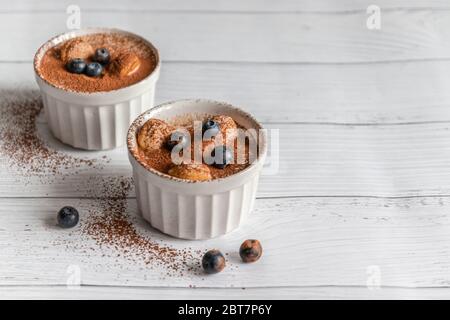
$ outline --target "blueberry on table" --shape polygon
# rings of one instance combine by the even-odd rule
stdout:
[[[100,76],[102,74],[103,68],[101,64],[97,62],[92,62],[88,64],[87,65],[85,69],[85,73],[87,76],[94,77]]]
[[[84,72],[86,67],[86,63],[83,59],[77,58],[76,59],[72,59],[67,62],[66,67],[67,70],[72,73],[79,74],[83,73]]]
[[[173,132],[167,141],[166,144],[167,149],[171,151],[176,145],[180,144],[181,147],[185,147],[186,146],[188,142],[188,137],[182,132],[177,131]]]
[[[206,139],[210,139],[219,133],[220,129],[218,123],[215,121],[211,119],[209,119],[205,121],[202,126],[202,133],[204,134],[204,138]]]
[[[109,63],[110,59],[110,54],[107,48],[98,48],[100,49],[96,49],[93,59],[94,61],[104,65]]]
[[[233,154],[230,149],[224,146],[218,146],[213,149],[211,155],[213,159],[212,161],[212,165],[216,167],[216,168],[223,169],[233,161]]]
[[[57,217],[58,225],[63,228],[71,228],[77,225],[77,224],[79,220],[79,215],[78,211],[74,208],[70,206],[65,206],[59,210]]]
[[[262,254],[262,248],[260,243],[258,240],[250,239],[249,240],[245,240],[240,247],[239,253],[241,258],[244,262],[253,262],[258,261]]]
[[[222,271],[224,269],[225,265],[225,259],[222,253],[218,250],[211,250],[207,252],[206,252],[202,260],[202,266],[206,273],[211,274],[217,273]]]

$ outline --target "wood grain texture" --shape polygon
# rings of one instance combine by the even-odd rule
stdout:
[[[279,130],[278,170],[270,175],[265,175],[261,178],[258,197],[315,196],[405,197],[427,195],[450,195],[450,165],[448,159],[450,152],[450,123],[433,123],[431,124],[387,125],[365,126],[309,124],[268,124],[266,128]],[[104,168],[81,167],[76,175],[74,169],[65,170],[65,175],[46,176],[44,180],[36,176],[21,177],[5,156],[0,156],[0,192],[5,197],[22,197],[22,195],[40,197],[87,196],[92,188],[89,183],[94,176],[131,176],[131,169],[125,148],[102,152],[90,152],[75,150],[60,143],[51,136],[45,123],[39,123],[39,131],[44,140],[53,148],[75,157],[97,159]],[[267,165],[275,163],[277,151],[273,151],[274,158],[268,158]],[[109,162],[102,160],[103,155],[108,158]]]
[[[179,277],[164,278],[164,271],[119,257],[113,248],[99,246],[77,228],[71,231],[55,228],[55,212],[64,205],[75,205],[82,214],[81,226],[88,221],[90,211],[100,205],[92,197],[101,179],[131,175],[125,148],[104,152],[85,152],[62,145],[50,135],[43,116],[38,119],[39,134],[51,147],[76,157],[102,159],[100,168],[82,167],[76,175],[73,169],[64,170],[63,174],[36,176],[22,175],[3,154],[0,159],[0,298],[226,298],[230,296],[249,299],[286,298],[448,298],[450,283],[450,169],[450,96],[448,88],[450,80],[450,5],[444,0],[376,1],[382,10],[382,30],[371,31],[366,28],[366,8],[372,1],[343,0],[227,1],[137,1],[132,4],[119,1],[79,1],[83,26],[114,26],[136,32],[153,41],[161,50],[163,65],[156,98],[158,102],[190,97],[202,97],[227,101],[244,107],[271,128],[280,130],[280,158],[278,174],[262,177],[254,212],[240,229],[224,237],[203,242],[188,242],[167,237],[152,229],[138,217],[133,191],[129,196],[127,209],[139,232],[177,248],[189,246],[202,250],[215,247],[229,253],[229,269],[213,278],[195,274]],[[73,1],[27,0],[0,7],[0,34],[5,45],[0,46],[0,109],[6,99],[35,90],[31,61],[38,46],[52,36],[66,29],[66,6]],[[236,253],[240,243],[249,237],[261,239],[264,247],[264,259],[253,265],[242,265]],[[81,267],[82,287],[76,290],[67,290],[67,268],[70,264]],[[374,268],[380,271],[380,289],[366,287]]]
[[[140,13],[113,12],[106,14],[99,12],[87,12],[82,15],[82,26],[116,27],[136,32],[149,39],[159,48],[163,61],[206,61],[292,63],[354,63],[407,60],[450,59],[450,42],[442,40],[450,38],[450,11],[438,11],[426,10],[412,11],[405,10],[384,12],[381,30],[369,30],[366,26],[366,12],[351,12],[344,14],[327,14],[305,13],[298,14],[282,13],[277,15],[236,13],[222,14],[218,13],[200,14],[175,13],[167,14],[146,12]],[[63,12],[11,13],[2,15],[2,40],[10,45],[0,47],[0,61],[30,61],[39,46],[54,35],[65,31],[67,15]],[[9,48],[21,48],[13,51]]]
[[[425,61],[423,62],[405,62],[380,64],[332,65],[290,65],[278,64],[165,62],[162,68],[160,79],[157,84],[156,103],[192,97],[201,97],[225,101],[241,106],[253,114],[261,121],[268,123],[304,123],[371,124],[399,124],[450,121],[450,91],[445,89],[450,86],[450,62],[442,61]],[[0,87],[12,94],[37,89],[31,64],[0,63],[0,74],[9,75],[0,79]],[[0,109],[5,98],[0,96]]]
[[[372,289],[353,287],[303,287],[281,288],[232,288],[222,289],[200,288],[191,289],[179,288],[134,287],[124,286],[117,287],[107,286],[81,286],[75,289],[69,289],[64,286],[0,286],[0,299],[102,299],[125,300],[129,299],[144,300],[170,300],[175,298],[182,300],[200,299],[205,300],[226,300],[230,298],[247,300],[288,300],[292,299],[305,300],[314,300],[349,299],[353,300],[372,299],[434,299],[444,300],[450,296],[450,288],[388,288]]]
[[[81,272],[81,283],[85,285],[156,287],[238,288],[245,287],[354,286],[365,289],[373,266],[379,269],[381,287],[448,287],[450,283],[449,273],[450,265],[450,218],[447,214],[450,198],[424,198],[414,199],[370,199],[348,198],[274,199],[258,200],[254,212],[240,229],[223,237],[206,241],[186,241],[169,238],[152,229],[138,217],[134,222],[139,232],[178,248],[190,247],[194,249],[220,248],[224,252],[228,252],[229,268],[214,278],[188,273],[180,277],[163,277],[165,271],[137,262],[132,263],[123,257],[116,257],[118,252],[106,246],[99,247],[76,229],[71,231],[55,228],[55,213],[62,205],[75,205],[81,212],[81,227],[89,218],[89,211],[97,205],[94,200],[60,199],[0,199],[0,243],[2,255],[0,262],[0,282],[2,286],[15,285],[65,285],[68,278],[67,268],[71,265],[79,265]],[[259,238],[264,248],[264,256],[256,264],[247,265],[240,263],[236,251],[244,238]],[[135,200],[128,200],[128,211],[133,217],[136,213]]]
[[[231,11],[256,13],[261,12],[275,13],[280,12],[343,12],[351,10],[365,11],[368,6],[373,4],[373,1],[367,0],[342,0],[338,1],[330,0],[284,0],[280,1],[260,0],[249,0],[245,1],[233,0],[218,0],[214,1],[202,0],[179,1],[175,0],[135,0],[131,2],[125,3],[121,1],[99,0],[95,1],[83,0],[79,0],[75,2],[83,10],[93,10],[105,12],[114,11],[158,11],[217,12]],[[8,7],[0,11],[6,12],[17,11],[64,11],[68,5],[74,4],[74,1],[68,0],[55,1],[49,0],[42,0],[38,2],[31,0],[23,0],[10,3]],[[430,8],[439,9],[445,9],[449,8],[448,2],[444,0],[396,0],[395,2],[387,0],[377,0],[376,4],[386,10],[410,8],[411,9],[426,9]]]

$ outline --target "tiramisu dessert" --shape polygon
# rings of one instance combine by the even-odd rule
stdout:
[[[152,50],[144,41],[131,35],[119,33],[94,33],[73,38],[65,41],[47,50],[36,66],[36,70],[40,77],[53,86],[64,90],[89,93],[110,91],[129,86],[138,82],[150,75],[157,65],[157,58]]]
[[[205,181],[229,176],[247,168],[257,153],[257,146],[251,147],[253,140],[246,134],[244,129],[230,117],[225,115],[191,115],[187,117],[178,117],[167,122],[156,118],[149,119],[141,128],[137,134],[138,149],[136,153],[140,163],[167,175],[182,179],[197,181]]]

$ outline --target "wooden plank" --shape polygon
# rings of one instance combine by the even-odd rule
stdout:
[[[228,102],[244,107],[262,122],[368,124],[392,124],[416,122],[434,122],[450,121],[450,91],[444,89],[450,85],[450,62],[436,61],[424,61],[389,64],[347,65],[303,65],[208,63],[184,63],[168,62],[163,65],[160,79],[157,85],[156,103],[191,97],[203,97]],[[0,80],[0,87],[11,95],[15,92],[26,92],[37,88],[32,70],[31,64],[0,63],[0,74],[9,75]],[[0,97],[0,107],[6,98]]]
[[[267,128],[279,130],[278,170],[261,178],[258,197],[291,196],[352,196],[405,197],[427,195],[450,195],[450,173],[448,160],[450,152],[450,123],[433,123],[427,124],[358,126],[313,124],[269,124]],[[98,166],[92,166],[82,163],[76,168],[65,169],[63,165],[58,165],[59,174],[46,173],[42,174],[29,173],[30,163],[10,162],[11,156],[3,155],[0,159],[0,193],[2,197],[43,196],[57,197],[66,196],[89,196],[96,177],[104,177],[131,176],[131,169],[125,148],[101,152],[87,152],[70,148],[61,144],[51,136],[45,123],[39,123],[38,132],[51,149],[78,159],[96,159]],[[40,165],[43,170],[48,169],[52,171],[55,162],[43,160]],[[23,145],[17,145],[18,152],[34,152]],[[268,164],[276,164],[275,150],[272,157],[268,159]]]
[[[422,10],[414,11],[403,10],[384,12],[381,30],[369,30],[366,26],[367,15],[364,11],[341,14],[327,13],[323,14],[315,13],[294,14],[286,13],[275,14],[219,13],[170,13],[134,12],[130,13],[116,12],[105,14],[101,12],[85,12],[82,16],[82,26],[112,26],[136,32],[149,39],[159,47],[163,61],[202,61],[310,63],[354,63],[407,60],[450,59],[450,31],[450,11],[445,10],[439,11]],[[1,24],[6,31],[1,39],[10,45],[0,47],[0,61],[31,61],[36,49],[49,38],[66,30],[66,14],[62,12],[34,12],[32,13],[10,13],[2,16]],[[10,48],[22,48],[17,51]]]
[[[305,299],[317,300],[346,299],[356,300],[369,299],[431,299],[435,300],[446,299],[450,296],[450,289],[446,288],[384,288],[377,290],[370,290],[366,288],[350,287],[331,287],[263,288],[229,288],[225,289],[199,288],[192,289],[180,288],[129,287],[93,286],[81,286],[76,289],[69,289],[64,286],[0,286],[0,299],[7,299],[124,299],[160,300],[173,299],[187,300],[198,299],[205,300],[214,299],[226,300],[231,297],[235,299],[246,299],[257,300],[272,299],[276,300]]]
[[[220,12],[227,11],[252,12],[280,12],[289,11],[312,12],[339,12],[353,10],[365,10],[374,1],[366,0],[342,0],[338,2],[331,0],[312,1],[308,0],[285,0],[276,2],[267,0],[249,0],[245,1],[233,0],[218,0],[213,2],[205,0],[192,0],[188,2],[173,0],[137,0],[133,1],[132,5],[119,1],[96,0],[95,2],[86,0],[78,0],[77,3],[83,10],[100,10],[106,12],[113,11],[191,11],[195,12],[200,11],[216,11]],[[3,11],[37,11],[42,10],[51,11],[64,10],[69,5],[73,4],[73,1],[65,0],[54,2],[50,0],[42,0],[38,2],[30,0],[11,2]],[[397,0],[394,2],[387,0],[378,0],[376,4],[384,9],[411,8],[448,8],[448,2],[444,0]]]
[[[95,298],[170,298],[225,298],[231,295],[244,298],[447,298],[449,293],[449,219],[446,213],[450,203],[449,164],[449,99],[447,87],[450,62],[449,6],[447,1],[377,1],[382,8],[382,30],[370,31],[365,28],[367,1],[245,1],[218,1],[195,0],[188,4],[176,1],[139,1],[132,6],[118,1],[81,1],[83,25],[117,26],[143,34],[160,46],[164,61],[157,102],[192,96],[205,96],[245,106],[270,127],[281,129],[280,170],[276,175],[263,177],[255,212],[241,229],[225,237],[203,242],[180,241],[166,237],[152,229],[138,217],[132,191],[126,207],[138,231],[165,245],[192,250],[216,247],[229,253],[229,268],[213,278],[196,273],[167,277],[164,267],[131,262],[113,248],[100,245],[78,228],[69,232],[54,227],[54,215],[58,208],[68,204],[78,207],[82,215],[81,227],[87,224],[93,211],[108,210],[105,200],[76,199],[80,196],[94,197],[105,182],[115,184],[114,177],[131,175],[125,149],[96,153],[77,151],[61,145],[50,136],[42,118],[38,119],[40,135],[54,148],[75,157],[99,159],[100,166],[62,169],[63,174],[24,175],[4,154],[0,158],[0,298]],[[0,61],[28,62],[24,64],[0,64],[0,88],[17,91],[17,82],[26,95],[35,87],[29,62],[37,46],[65,26],[65,9],[69,1],[53,2],[45,1],[13,3],[1,10],[4,42],[12,46],[0,48]],[[265,249],[263,259],[255,265],[240,265],[236,252],[241,241],[248,236],[260,239]],[[73,290],[66,288],[69,266],[80,266],[83,287]],[[380,289],[366,287],[375,270],[380,276]]]
[[[369,283],[371,289],[390,287],[449,287],[450,263],[450,219],[448,215],[449,198],[432,197],[407,199],[314,198],[302,199],[274,199],[258,200],[254,211],[240,229],[226,236],[206,241],[183,241],[164,236],[153,230],[137,216],[135,200],[128,200],[127,209],[138,232],[164,245],[179,249],[198,250],[217,248],[228,254],[228,267],[223,273],[209,277],[195,270],[184,272],[179,276],[167,276],[164,266],[145,264],[138,259],[131,262],[122,251],[114,249],[107,245],[100,246],[80,230],[88,223],[93,212],[106,209],[100,200],[60,199],[0,199],[0,248],[3,256],[0,262],[0,282],[3,286],[66,285],[70,279],[74,267],[79,268],[80,282],[84,285],[150,287],[247,288],[338,286],[366,288]],[[261,260],[254,264],[245,265],[239,262],[236,250],[245,238],[258,238],[264,247],[264,254]],[[81,214],[81,225],[73,230],[62,230],[55,227],[55,213],[62,205],[75,205]],[[195,255],[186,262],[194,264],[201,255]]]

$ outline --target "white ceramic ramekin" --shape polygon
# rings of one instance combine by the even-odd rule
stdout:
[[[115,148],[125,144],[128,127],[134,118],[154,105],[155,85],[159,77],[160,69],[160,60],[158,50],[148,41],[134,34],[116,29],[102,28],[94,28],[73,31],[54,37],[39,48],[34,59],[34,68],[37,82],[41,91],[45,111],[50,129],[54,136],[63,142],[77,148],[92,150],[101,150]],[[74,92],[58,88],[49,83],[38,74],[37,69],[44,54],[48,49],[64,41],[75,37],[95,33],[116,33],[130,35],[144,41],[153,51],[157,60],[157,66],[151,74],[139,82],[130,86],[111,91],[90,93]]]
[[[163,104],[145,112],[134,121],[129,129],[127,139],[129,154],[129,158],[133,168],[133,175],[139,209],[143,217],[154,227],[165,233],[178,238],[191,239],[206,239],[216,237],[227,233],[237,228],[251,211],[254,203],[260,173],[265,159],[267,147],[267,140],[266,135],[260,124],[250,115],[242,110],[225,103],[207,100],[181,100]],[[253,128],[260,132],[258,144],[259,154],[258,159],[245,169],[233,175],[224,178],[207,181],[191,181],[173,177],[154,170],[144,163],[140,162],[137,153],[137,134],[142,125],[150,118],[169,120],[176,116],[198,113],[229,115],[245,128]]]

